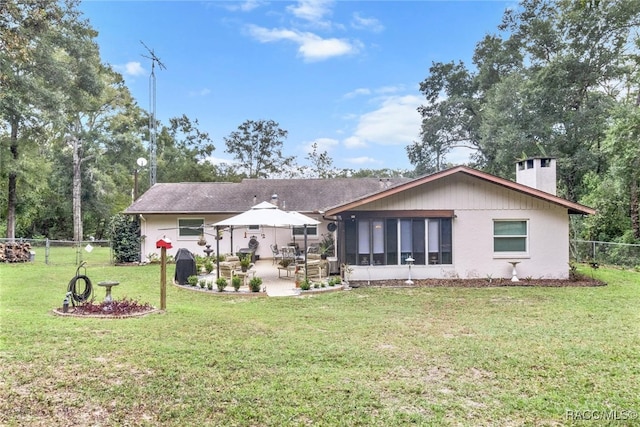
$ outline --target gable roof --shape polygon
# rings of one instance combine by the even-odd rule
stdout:
[[[407,190],[422,185],[456,174],[461,173],[522,193],[567,208],[569,214],[596,214],[595,210],[591,208],[562,198],[531,187],[508,180],[464,166],[458,166],[440,172],[418,178],[409,182],[385,189],[374,194],[358,198],[346,203],[332,207],[326,211],[326,216],[333,216],[345,211],[352,210],[369,203]]]
[[[409,178],[334,178],[330,179],[245,179],[239,183],[222,182],[200,183],[159,183],[154,185],[125,210],[124,214],[202,214],[229,213],[234,214],[246,211],[258,203],[265,201],[271,201],[274,194],[278,194],[278,205],[282,210],[308,212],[323,212],[328,208],[346,203],[410,181]]]

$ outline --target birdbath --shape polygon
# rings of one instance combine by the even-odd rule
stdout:
[[[115,286],[119,285],[119,282],[115,281],[103,281],[98,283],[98,286],[104,287],[106,291],[106,295],[104,300],[105,302],[109,302],[113,301],[111,294],[111,290],[113,286]]]
[[[509,261],[509,262],[512,266],[512,277],[511,281],[514,282],[519,282],[519,280],[517,276],[516,266],[521,262],[519,261]]]
[[[413,285],[414,283],[411,278],[411,267],[413,263],[415,260],[410,256],[405,260],[408,265],[409,271],[409,276],[407,281],[405,281],[405,284],[409,285]]]

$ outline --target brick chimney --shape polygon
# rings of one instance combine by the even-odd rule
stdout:
[[[516,182],[551,194],[556,195],[556,159],[552,157],[531,157],[517,162],[516,167]]]

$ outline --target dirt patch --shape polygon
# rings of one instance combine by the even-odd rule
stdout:
[[[350,281],[349,285],[354,288],[361,287],[403,287],[407,288],[426,287],[458,287],[473,288],[496,287],[589,287],[606,286],[606,283],[598,280],[582,276],[575,279],[537,279],[525,280],[523,279],[518,282],[513,282],[509,279],[493,279],[491,280],[479,278],[471,279],[414,279],[412,285],[408,285],[405,280],[400,279],[390,280],[364,281]]]

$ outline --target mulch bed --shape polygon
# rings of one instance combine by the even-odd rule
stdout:
[[[607,283],[588,277],[582,276],[572,280],[568,279],[564,280],[560,279],[534,279],[528,280],[522,279],[518,282],[513,282],[509,279],[493,279],[491,280],[479,278],[473,279],[431,279],[413,280],[413,285],[406,285],[406,280],[395,280],[361,281],[350,281],[349,285],[354,288],[361,287],[408,287],[412,288],[419,287],[455,287],[474,288],[497,287],[589,287],[607,286]]]

